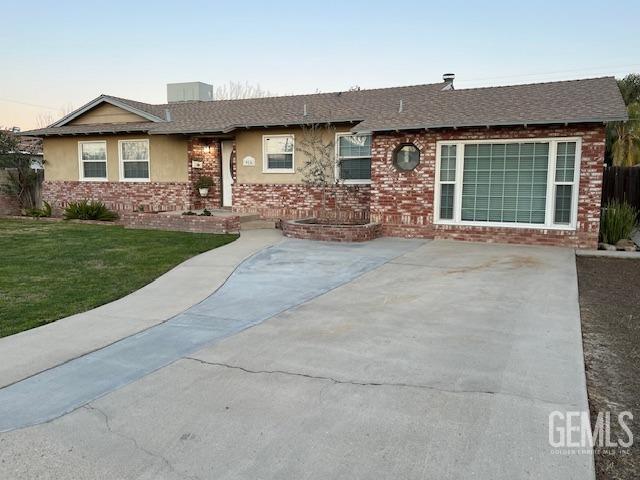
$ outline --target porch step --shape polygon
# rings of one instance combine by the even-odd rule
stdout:
[[[245,230],[268,229],[275,229],[275,221],[263,220],[256,219],[256,220],[247,221],[243,221],[241,216],[240,222],[241,222],[240,226],[240,230]]]
[[[239,220],[241,224],[244,223],[253,222],[259,220],[260,220],[260,216],[256,214],[236,214],[239,215]]]

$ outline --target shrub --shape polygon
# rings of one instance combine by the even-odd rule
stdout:
[[[615,244],[620,240],[629,239],[636,225],[638,214],[638,210],[627,203],[615,200],[610,202],[606,205],[602,214],[600,229],[600,233],[603,243]]]
[[[210,188],[213,184],[213,178],[209,176],[203,176],[199,177],[195,184],[196,189],[205,188]]]
[[[199,216],[210,216],[213,214],[209,210],[205,208],[202,213],[199,214]]]
[[[52,207],[48,202],[44,201],[42,208],[32,208],[26,209],[26,215],[29,216],[39,218],[48,217],[52,217]]]
[[[188,211],[186,211],[181,214],[184,216],[193,216],[197,215],[196,213],[190,210]]]
[[[106,207],[102,202],[82,200],[83,201],[70,203],[65,209],[64,216],[65,220],[73,219],[107,221],[113,221],[117,219],[118,215]]]

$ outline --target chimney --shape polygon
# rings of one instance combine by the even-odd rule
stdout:
[[[443,86],[442,90],[452,90],[454,89],[453,82],[455,78],[455,74],[453,73],[445,73],[444,75],[443,73],[444,88]]]

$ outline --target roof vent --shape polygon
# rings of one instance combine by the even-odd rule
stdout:
[[[453,82],[455,78],[455,74],[453,73],[447,73],[443,74],[443,80],[445,84],[442,90],[450,90],[454,89],[453,84]]]

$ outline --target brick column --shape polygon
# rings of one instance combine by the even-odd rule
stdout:
[[[188,148],[188,174],[189,182],[192,186],[191,198],[192,208],[220,208],[222,203],[221,178],[221,153],[220,142],[214,139],[198,138],[192,138],[189,143]],[[207,197],[202,198],[194,185],[197,180],[204,175],[213,177],[214,184],[210,189]],[[202,162],[202,168],[194,168],[194,162]],[[208,148],[208,152],[204,151]]]

